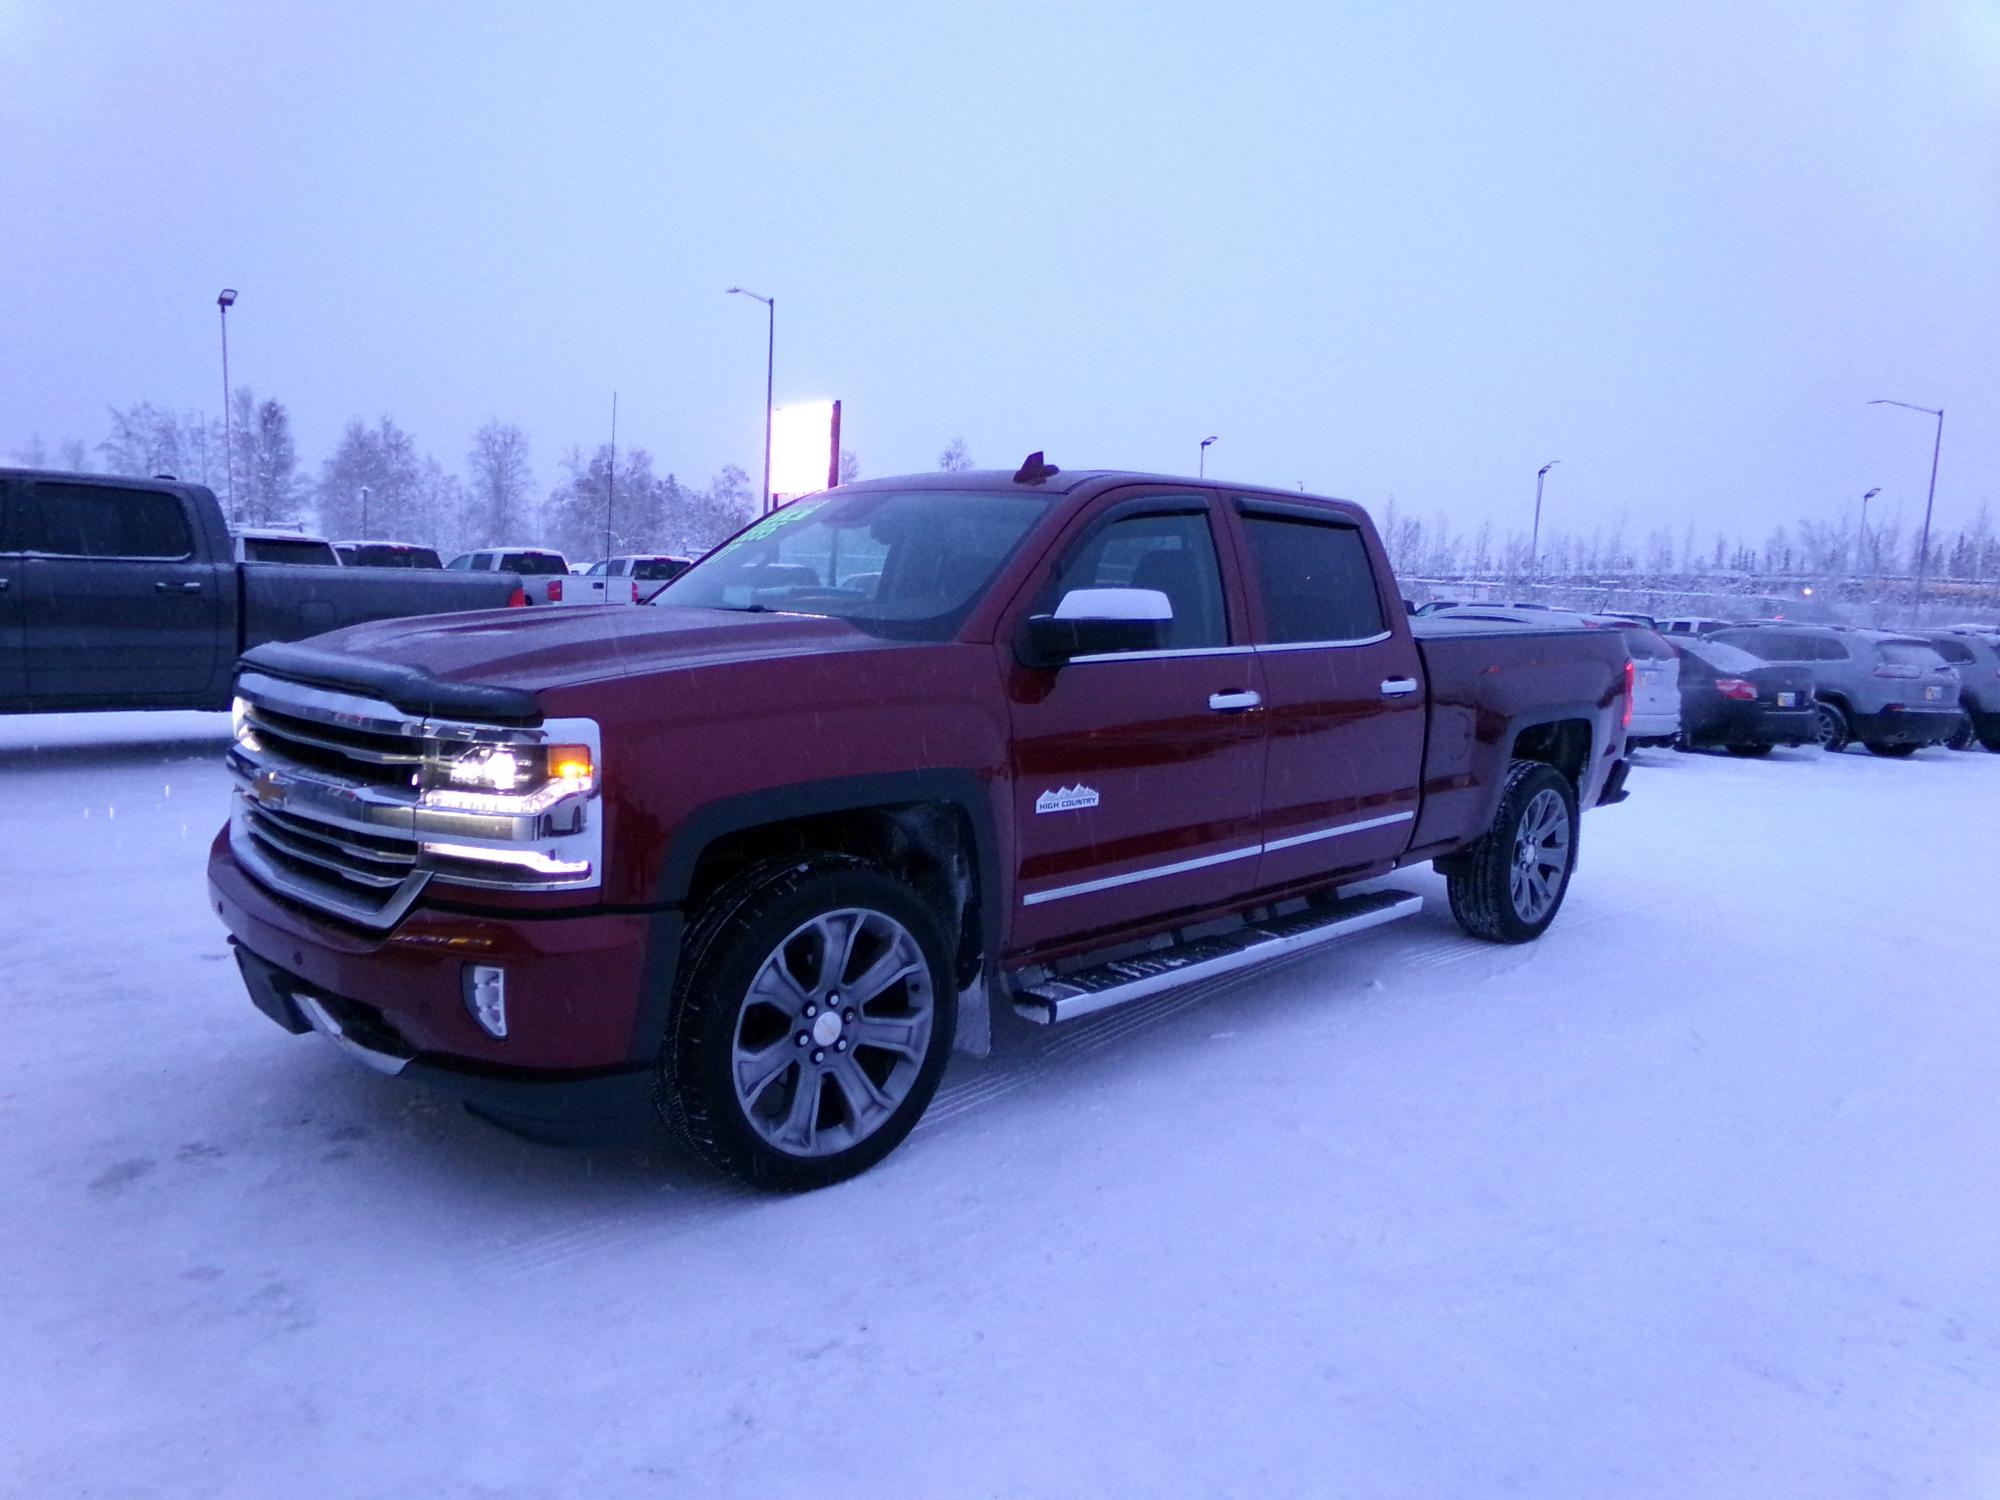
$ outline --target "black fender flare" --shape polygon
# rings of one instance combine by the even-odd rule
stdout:
[[[632,1043],[632,1062],[649,1066],[658,1056],[673,992],[694,877],[703,855],[720,840],[734,834],[809,817],[927,803],[948,805],[964,814],[972,839],[972,856],[977,876],[981,949],[988,979],[1000,947],[1002,911],[998,837],[987,781],[969,769],[949,768],[841,777],[791,784],[718,800],[696,809],[673,827],[656,892]]]

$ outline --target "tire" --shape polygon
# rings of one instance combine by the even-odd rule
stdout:
[[[756,1187],[800,1192],[852,1178],[880,1161],[905,1138],[932,1099],[952,1048],[958,992],[939,915],[905,884],[872,864],[844,856],[782,861],[749,873],[711,900],[687,937],[660,1062],[657,1102],[671,1137],[697,1158]],[[869,996],[836,993],[901,966]],[[824,970],[837,947],[848,960],[837,975]]]
[[[1890,743],[1875,741],[1865,742],[1865,748],[1872,754],[1886,758],[1900,759],[1911,757],[1921,746],[1911,743]]]
[[[1951,737],[1944,742],[1945,747],[1954,751],[1970,751],[1978,742],[1970,716],[1961,717],[1960,724]]]
[[[1769,755],[1774,747],[1769,743],[1753,743],[1751,744],[1732,744],[1725,747],[1730,756],[1742,758],[1761,758]]]
[[[1979,742],[1984,749],[1992,753],[2000,753],[2000,734],[1984,735],[1979,738]]]
[[[1453,916],[1469,934],[1488,941],[1517,944],[1535,940],[1546,930],[1561,907],[1576,859],[1578,820],[1575,791],[1566,777],[1546,763],[1516,760],[1511,765],[1492,828],[1447,866],[1447,891]]]
[[[1816,706],[1819,721],[1817,741],[1821,748],[1832,753],[1837,753],[1846,749],[1852,739],[1851,725],[1844,711],[1837,704],[1821,701]]]

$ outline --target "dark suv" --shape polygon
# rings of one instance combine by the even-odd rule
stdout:
[[[1924,746],[1948,742],[1961,726],[1958,675],[1926,641],[1907,636],[1835,626],[1774,624],[1738,627],[1714,633],[1710,638],[1742,649],[1764,661],[1809,664],[1815,676],[1821,746],[1837,752],[1857,740],[1878,756],[1905,757]]]
[[[1963,712],[1958,731],[1948,743],[1955,749],[1969,749],[1976,744],[2000,754],[2000,630],[1981,631],[1967,630],[1925,632],[1924,638],[1958,674],[1961,682],[1960,705]]]

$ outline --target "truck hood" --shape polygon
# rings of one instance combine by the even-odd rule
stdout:
[[[693,668],[749,659],[893,648],[900,645],[835,618],[641,605],[548,607],[544,606],[366,623],[314,638],[312,647],[414,668],[446,683],[485,684],[535,692],[617,676]]]

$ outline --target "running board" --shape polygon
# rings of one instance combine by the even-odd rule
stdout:
[[[1382,890],[1348,897],[1265,922],[1255,923],[1225,936],[1207,938],[1047,979],[1013,993],[1015,1012],[1038,1024],[1052,1024],[1152,996],[1179,987],[1311,949],[1341,937],[1418,914],[1423,898],[1411,892]]]

